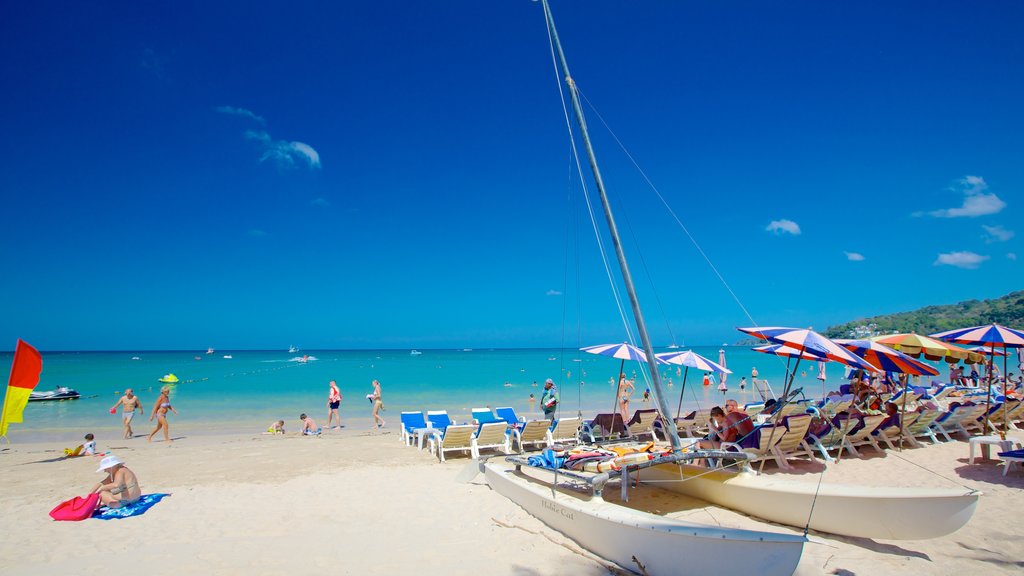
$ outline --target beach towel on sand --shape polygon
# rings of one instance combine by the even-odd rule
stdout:
[[[103,506],[99,508],[93,513],[92,517],[97,519],[106,520],[124,518],[141,515],[169,494],[161,494],[155,493],[151,494],[142,495],[138,501],[118,508],[110,508]]]
[[[99,499],[99,493],[94,493],[84,497],[75,497],[59,504],[55,508],[50,511],[49,515],[56,521],[81,521],[91,516]]]

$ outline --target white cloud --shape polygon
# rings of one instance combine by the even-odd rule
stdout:
[[[331,206],[331,202],[325,198],[319,197],[310,201],[310,205],[317,207],[327,207]]]
[[[266,122],[264,118],[247,109],[238,107],[228,106],[220,106],[215,108],[215,111],[222,114],[238,116],[251,119],[265,126]]]
[[[955,208],[936,210],[927,213],[932,216],[949,218],[958,217],[974,217],[999,213],[1007,204],[993,193],[987,193],[988,186],[982,177],[974,176],[967,176],[958,181],[959,190],[965,195],[963,206]]]
[[[984,256],[968,251],[961,251],[949,253],[941,253],[933,265],[948,265],[966,269],[975,269],[979,267],[981,263],[989,259],[989,256]]]
[[[250,229],[248,232],[249,235],[255,237],[264,237],[269,236],[267,232],[261,229]]]
[[[799,235],[801,232],[799,225],[791,220],[785,219],[777,220],[771,221],[769,225],[766,228],[767,231],[777,234],[787,233],[795,235]]]
[[[1003,242],[1010,240],[1015,235],[1015,231],[1007,230],[1001,225],[992,226],[982,225],[982,227],[988,235],[985,237],[986,243]]]
[[[1008,252],[1006,256],[1009,260],[1013,261],[1016,261],[1017,257],[1015,253],[1011,252],[1009,254]]]
[[[854,252],[844,252],[844,253],[849,261],[862,261],[866,259],[862,254]]]
[[[564,294],[560,291],[552,289],[551,289],[546,292],[547,297],[548,296],[561,296]]]
[[[319,154],[310,146],[301,142],[290,142],[282,140],[275,140],[265,131],[248,130],[245,134],[248,139],[258,142],[264,149],[260,162],[270,160],[276,163],[280,169],[295,168],[297,163],[307,163],[309,168],[320,168]]]

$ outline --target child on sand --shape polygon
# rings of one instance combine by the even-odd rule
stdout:
[[[300,416],[300,420],[304,423],[300,434],[305,435],[316,436],[320,434],[321,430],[314,420],[303,413]]]
[[[70,457],[74,457],[88,455],[96,455],[96,446],[93,433],[87,433],[84,437],[85,443],[76,447],[75,449],[64,449],[65,456]]]
[[[283,420],[280,420],[273,422],[263,434],[268,434],[272,435],[281,434],[285,434],[284,424],[285,424]]]

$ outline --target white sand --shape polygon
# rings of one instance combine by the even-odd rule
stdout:
[[[606,574],[608,565],[489,489],[481,476],[467,485],[454,482],[469,460],[456,457],[441,465],[425,451],[402,447],[394,430],[381,432],[346,431],[313,438],[249,435],[189,436],[169,445],[146,442],[146,438],[99,443],[122,458],[138,475],[145,493],[165,492],[173,494],[139,517],[109,521],[53,522],[46,513],[60,501],[83,493],[99,479],[97,458],[59,459],[59,445],[5,444],[0,455],[0,506],[0,573],[7,574],[231,574],[390,574],[412,571],[431,574]],[[877,485],[969,486],[986,492],[971,523],[953,535],[931,541],[877,541],[814,535],[804,551],[799,574],[1019,574],[1024,566],[1024,543],[1020,538],[1024,505],[1024,472],[1017,470],[1004,478],[996,462],[967,465],[967,442],[958,442],[851,460],[829,467],[825,481]],[[703,522],[735,523],[782,531],[728,511],[712,508],[701,512]],[[793,476],[813,483],[821,466],[807,463]]]

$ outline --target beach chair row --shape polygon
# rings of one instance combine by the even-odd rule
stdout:
[[[473,459],[479,459],[481,449],[495,449],[507,454],[516,449],[521,453],[528,446],[551,446],[557,443],[577,442],[581,418],[562,418],[553,423],[547,420],[525,420],[517,416],[511,407],[502,407],[494,410],[477,408],[473,409],[473,423],[456,424],[445,410],[422,412],[401,412],[401,439],[407,446],[416,445],[421,451],[426,441],[431,454],[436,454],[442,463],[447,452],[457,451],[470,454]]]

